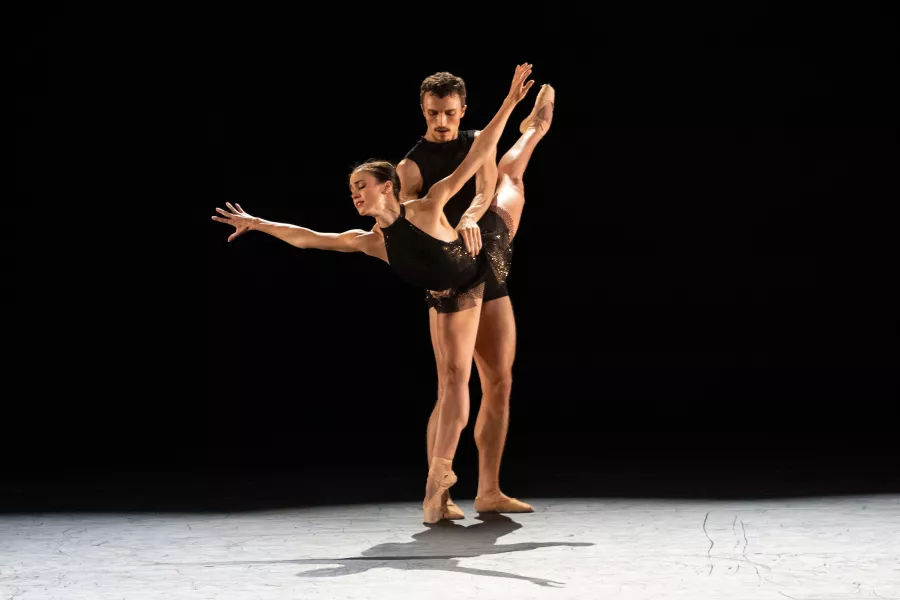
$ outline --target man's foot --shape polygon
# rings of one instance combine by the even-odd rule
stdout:
[[[477,512],[482,513],[488,512],[507,513],[529,513],[534,511],[532,506],[517,499],[508,497],[498,490],[496,490],[482,496],[475,497],[475,508]]]
[[[541,136],[545,135],[551,124],[555,102],[555,90],[548,84],[544,84],[538,92],[533,110],[520,124],[520,133],[524,133],[530,128],[536,129]]]

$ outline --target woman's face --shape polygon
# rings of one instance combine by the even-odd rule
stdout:
[[[390,186],[389,182],[379,183],[375,177],[370,173],[365,171],[355,171],[350,178],[350,188],[352,200],[359,214],[364,216],[371,214],[372,211],[383,207],[388,190]]]

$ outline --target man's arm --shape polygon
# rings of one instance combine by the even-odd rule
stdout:
[[[399,197],[401,201],[417,199],[422,187],[423,179],[419,167],[414,161],[404,158],[397,166],[396,171],[400,181],[400,192]]]
[[[496,152],[496,147],[483,165],[476,173],[476,194],[469,208],[464,215],[478,221],[490,205],[496,186],[497,175]],[[400,201],[418,199],[422,188],[423,180],[419,167],[414,161],[405,158],[398,165],[396,170],[401,183]],[[475,132],[475,139],[481,134],[480,130]]]
[[[475,256],[479,253],[482,247],[482,238],[478,222],[489,208],[493,200],[498,175],[496,161],[496,148],[476,173],[476,193],[470,205],[461,218],[456,228],[462,238],[469,253]],[[476,137],[481,133],[476,131]]]

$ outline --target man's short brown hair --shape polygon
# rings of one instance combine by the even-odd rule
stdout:
[[[465,84],[462,78],[455,76],[448,72],[438,72],[424,79],[420,87],[420,105],[424,105],[424,99],[425,95],[431,93],[439,98],[443,98],[449,95],[456,94],[460,97],[461,105],[466,106],[466,91]]]

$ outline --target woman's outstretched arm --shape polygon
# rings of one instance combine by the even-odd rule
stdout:
[[[248,214],[237,204],[226,203],[228,211],[219,208],[215,210],[223,216],[212,216],[213,220],[231,225],[236,229],[228,238],[228,243],[248,231],[257,230],[277,238],[298,248],[328,250],[343,252],[361,252],[387,261],[383,238],[377,231],[366,231],[359,229],[350,230],[342,233],[323,233],[295,225],[268,221]]]

